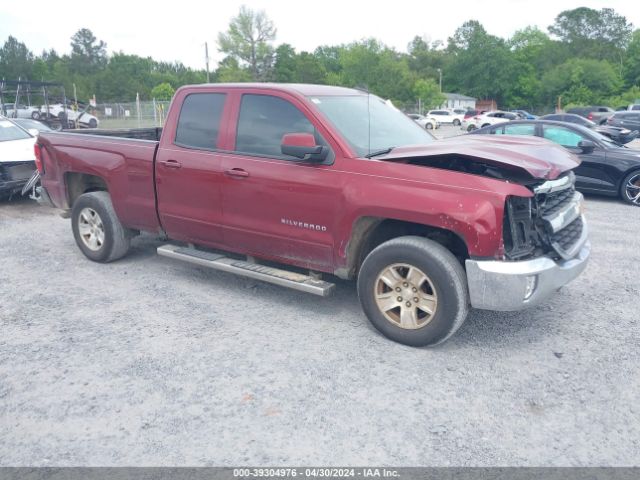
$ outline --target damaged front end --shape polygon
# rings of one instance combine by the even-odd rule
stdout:
[[[503,239],[506,259],[511,260],[520,260],[545,255],[555,259],[569,259],[574,257],[587,240],[587,227],[582,215],[583,207],[583,199],[581,194],[575,190],[575,175],[571,171],[555,180],[547,181],[531,187],[534,196],[529,198],[511,196],[507,199],[503,224]]]

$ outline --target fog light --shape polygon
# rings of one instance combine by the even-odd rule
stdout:
[[[530,298],[534,292],[537,284],[537,276],[533,275],[535,276],[527,276],[526,279],[526,283],[524,299],[525,301],[529,299],[531,299]]]

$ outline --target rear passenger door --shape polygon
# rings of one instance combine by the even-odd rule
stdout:
[[[178,114],[174,117],[168,119],[156,157],[155,169],[156,177],[158,212],[162,226],[170,237],[179,240],[216,246],[222,242],[221,218],[222,214],[221,199],[221,186],[222,182],[221,157],[218,152],[222,121],[227,94],[219,92],[193,92],[182,96],[178,95],[174,101],[182,105]]]
[[[223,197],[224,239],[229,248],[246,254],[286,261],[307,268],[331,271],[333,257],[333,226],[338,214],[342,186],[337,182],[341,177],[333,173],[334,147],[329,143],[319,124],[306,112],[303,104],[285,94],[252,93],[237,94],[237,121],[229,139],[231,152],[223,153],[222,167],[224,172]],[[325,164],[306,163],[281,153],[282,136],[288,133],[313,133],[317,144],[328,146],[331,151]]]

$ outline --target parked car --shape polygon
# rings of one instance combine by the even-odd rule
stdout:
[[[53,129],[41,121],[37,120],[22,118],[18,118],[16,119],[12,119],[13,122],[24,129],[30,131],[30,133],[38,132],[52,131]]]
[[[638,137],[639,133],[637,129],[635,131],[619,126],[614,126],[609,123],[613,117],[611,117],[606,121],[610,124],[599,125],[586,118],[579,115],[563,113],[561,114],[551,114],[540,117],[543,120],[552,120],[578,124],[595,131],[610,138],[618,144],[623,145],[632,141]]]
[[[590,129],[576,124],[546,120],[518,121],[503,125],[492,126],[471,132],[473,134],[490,135],[496,138],[503,135],[521,135],[542,137],[560,145],[576,155],[582,161],[574,171],[576,176],[576,188],[581,191],[619,197],[631,205],[640,206],[640,156],[637,151],[617,144],[610,139]]]
[[[615,112],[612,108],[604,106],[588,106],[586,107],[576,107],[568,109],[565,113],[576,114],[582,116],[596,123],[597,124],[601,124],[605,123],[607,119],[615,113]]]
[[[515,109],[517,110],[511,110],[512,113],[515,113],[519,115],[523,119],[529,120],[533,120],[538,118],[538,116],[532,114],[525,110],[519,109]]]
[[[436,129],[440,127],[440,123],[436,119],[432,117],[427,117],[422,115],[416,114],[408,114],[409,118],[413,120],[419,125],[427,130]]]
[[[438,110],[432,110],[428,112],[426,116],[436,118],[439,123],[444,124],[452,124],[455,126],[460,126],[464,117],[464,113],[456,113],[449,110],[442,109]]]
[[[611,117],[607,121],[607,125],[614,127],[627,128],[625,129],[640,131],[640,111],[628,111],[624,112],[617,112]]]
[[[48,111],[49,115],[60,118],[62,115],[66,115],[66,119],[69,124],[70,128],[78,128],[82,127],[89,128],[97,128],[99,125],[99,119],[93,115],[87,112],[87,109],[77,111],[70,107],[66,107],[62,104],[53,104],[49,106]],[[47,107],[42,105],[41,110],[42,114],[47,112]]]
[[[631,111],[635,111],[640,110],[640,104],[630,104],[627,109],[627,110]]]
[[[10,196],[21,190],[36,169],[35,164],[34,145],[36,140],[35,136],[19,126],[6,117],[0,116],[0,197],[5,197]]]
[[[40,118],[40,112],[37,107],[29,106],[22,104],[18,104],[16,109],[14,102],[4,104],[6,115],[6,117],[11,118],[30,118],[36,120]]]
[[[492,125],[509,121],[517,120],[518,116],[514,113],[501,111],[489,111],[476,116],[464,119],[461,128],[468,132],[491,125]]]
[[[174,97],[158,142],[158,129],[147,129],[149,141],[138,139],[144,130],[118,131],[120,137],[100,136],[104,131],[40,134],[36,151],[42,180],[41,201],[69,212],[76,245],[92,261],[108,262],[126,255],[131,237],[140,231],[160,232],[174,242],[158,248],[159,255],[324,296],[336,287],[317,273],[307,274],[259,264],[260,259],[357,280],[358,295],[365,314],[378,330],[395,341],[416,346],[439,344],[452,335],[466,319],[469,305],[490,310],[515,310],[541,303],[585,268],[590,251],[580,195],[574,194],[572,169],[579,163],[567,150],[539,139],[497,140],[473,135],[435,141],[428,132],[381,99],[358,90],[321,85],[247,84],[208,84],[180,87]],[[214,253],[212,247],[232,254]],[[249,255],[245,262],[236,255]]]

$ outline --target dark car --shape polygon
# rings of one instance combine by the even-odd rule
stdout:
[[[576,114],[584,117],[598,124],[603,124],[611,116],[616,112],[612,108],[605,106],[588,106],[586,107],[576,107],[568,109],[566,112],[572,114]]]
[[[577,124],[593,130],[612,139],[615,142],[621,145],[628,143],[638,137],[639,132],[637,128],[632,129],[621,127],[623,126],[612,125],[610,121],[612,117],[607,121],[607,124],[599,125],[586,118],[579,115],[563,113],[561,114],[550,114],[539,118],[542,120],[551,120],[567,122]]]
[[[604,136],[592,130],[579,125],[557,121],[541,120],[527,121],[523,120],[500,124],[473,131],[469,134],[512,135],[529,135],[545,138],[561,145],[577,155],[581,163],[574,171],[576,175],[576,188],[582,191],[620,197],[629,204],[640,206],[640,151],[621,146]]]
[[[640,111],[628,111],[624,112],[617,112],[611,117],[607,121],[607,125],[615,127],[625,128],[631,130],[640,130]]]

